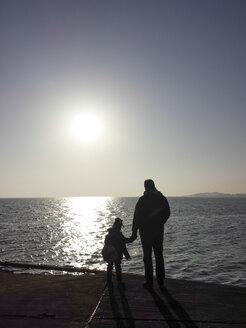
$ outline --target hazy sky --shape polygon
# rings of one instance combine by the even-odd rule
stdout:
[[[74,0],[0,0],[0,149],[1,153],[0,170],[0,197],[55,196],[138,196],[143,192],[143,179],[153,178],[158,188],[168,196],[189,194],[197,192],[214,191],[233,193],[246,192],[246,41],[246,0]],[[82,115],[93,115],[95,121],[84,122]]]

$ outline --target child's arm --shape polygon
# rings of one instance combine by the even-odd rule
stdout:
[[[126,243],[129,238],[124,237],[124,236],[121,232],[121,238],[122,248],[122,252],[124,255],[126,259],[130,259],[131,258],[126,247]]]
[[[123,253],[126,259],[130,259],[131,258],[125,245],[124,244]]]

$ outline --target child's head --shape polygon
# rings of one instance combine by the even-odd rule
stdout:
[[[121,230],[121,229],[123,225],[123,220],[119,219],[121,218],[116,218],[114,222],[113,227],[114,229]]]

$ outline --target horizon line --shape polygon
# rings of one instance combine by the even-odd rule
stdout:
[[[97,198],[101,197],[102,198],[138,198],[142,196],[142,194],[140,195],[133,195],[129,196],[119,195],[91,195],[69,195],[71,196],[66,195],[60,196],[62,195],[50,196],[52,195],[42,196],[0,196],[0,199],[33,199],[44,198],[42,199],[49,198],[80,198],[84,197],[93,198],[93,197]],[[213,192],[198,192],[198,193],[178,195],[168,195],[164,194],[165,197],[189,197],[203,195],[207,195],[211,194],[212,197],[213,193],[215,195],[222,196],[223,198],[223,195],[228,196],[245,195],[246,198],[246,191],[245,193],[241,192],[233,193]]]

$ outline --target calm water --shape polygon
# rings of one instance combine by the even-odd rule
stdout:
[[[0,199],[0,261],[8,261],[63,265],[70,265],[101,269],[107,268],[101,257],[101,251],[107,230],[117,216],[123,218],[125,226],[123,232],[126,236],[130,236],[132,218],[137,198],[109,198],[83,197],[81,198],[46,199]],[[183,198],[168,198],[172,214],[165,226],[165,232],[164,251],[167,277],[234,285],[246,287],[246,278],[245,274],[246,262],[246,240],[245,236],[246,226],[246,199],[228,198],[215,199]],[[123,262],[123,271],[128,272],[143,273],[142,252],[139,238],[127,247],[133,260]],[[17,272],[24,272],[19,269],[11,269]]]

